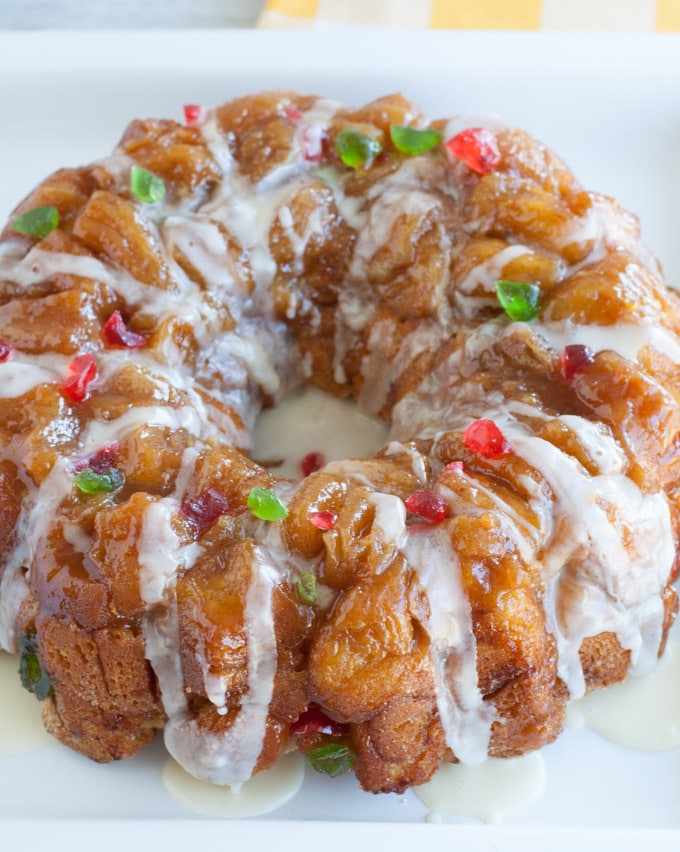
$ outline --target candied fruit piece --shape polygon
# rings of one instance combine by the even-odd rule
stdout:
[[[19,636],[18,643],[20,662],[19,669],[22,686],[33,694],[41,701],[53,694],[54,690],[52,682],[43,669],[38,653],[38,645],[35,633],[24,633]]]
[[[121,471],[116,468],[112,467],[100,472],[96,472],[90,468],[85,469],[76,474],[74,481],[78,490],[85,494],[111,493],[120,490],[124,484],[125,478]]]
[[[443,497],[435,492],[430,490],[418,490],[409,496],[405,501],[405,505],[408,511],[424,519],[435,523],[439,523],[445,519],[447,515],[448,509],[447,503]]]
[[[186,104],[183,108],[185,123],[188,127],[200,126],[205,122],[208,110],[205,106],[197,104]]]
[[[536,319],[540,310],[540,304],[541,290],[537,285],[499,279],[496,283],[496,291],[498,300],[510,319],[516,322],[526,322]]]
[[[379,140],[351,128],[345,128],[337,134],[335,141],[335,148],[343,163],[352,168],[369,165],[382,151],[382,146]]]
[[[500,160],[500,154],[495,136],[489,130],[477,127],[465,129],[446,141],[445,145],[450,153],[462,160],[469,168],[482,175],[489,173],[497,166]]]
[[[297,107],[292,104],[288,104],[284,109],[284,114],[287,119],[293,122],[298,122],[303,119],[303,114]]]
[[[349,734],[349,725],[331,719],[318,705],[312,704],[298,718],[291,726],[291,734],[294,736],[307,736],[311,734],[325,734],[333,736],[345,736]]]
[[[130,187],[131,191],[137,200],[149,204],[161,201],[165,198],[166,192],[166,188],[163,179],[149,170],[137,165],[133,165],[130,174]]]
[[[478,419],[468,426],[463,435],[463,443],[466,448],[473,451],[486,458],[499,458],[507,454],[510,450],[510,444],[499,428],[492,420],[484,419]]]
[[[390,136],[393,143],[398,150],[409,155],[415,155],[423,153],[433,148],[440,143],[442,136],[441,132],[437,130],[429,128],[422,129],[401,125],[390,125]]]
[[[120,312],[116,310],[111,315],[102,328],[102,336],[107,345],[128,348],[140,348],[146,345],[148,341],[145,336],[130,330],[125,323]]]
[[[301,573],[295,582],[295,588],[298,599],[301,603],[311,605],[317,601],[316,580],[316,576],[311,572],[306,571]]]
[[[288,511],[286,507],[275,493],[268,489],[257,486],[251,490],[247,502],[248,507],[254,516],[262,520],[269,521],[273,521],[284,520],[288,515]]]
[[[13,226],[13,230],[22,234],[42,239],[47,236],[59,226],[59,214],[57,208],[52,205],[44,205],[27,211],[14,222]]]
[[[594,352],[590,347],[579,344],[572,344],[564,347],[560,357],[560,365],[562,376],[566,379],[571,379],[575,373],[592,363],[594,359]]]
[[[61,393],[68,399],[74,402],[81,402],[88,398],[91,384],[97,378],[97,367],[95,359],[91,354],[83,354],[75,357],[68,366],[69,372],[72,374],[61,383]]]
[[[205,530],[210,526],[222,515],[228,511],[228,500],[214,488],[209,487],[195,500],[188,500],[183,502],[180,507],[180,514],[201,532]]]
[[[313,451],[306,454],[301,461],[300,465],[302,472],[305,477],[319,470],[326,462],[324,455],[321,452]]]
[[[311,767],[318,772],[334,777],[344,774],[350,770],[356,760],[356,756],[349,746],[339,743],[330,743],[311,750],[304,757]]]
[[[113,466],[119,452],[119,444],[117,440],[102,447],[89,457],[90,458],[77,469],[81,470],[89,468],[96,473],[102,473]]]
[[[330,511],[319,511],[311,513],[309,517],[310,523],[319,529],[325,531],[333,528],[337,520],[337,514]]]

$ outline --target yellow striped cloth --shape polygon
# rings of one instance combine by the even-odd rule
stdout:
[[[680,0],[267,0],[258,22],[261,28],[319,28],[354,24],[434,29],[468,29],[663,32],[680,32]]]

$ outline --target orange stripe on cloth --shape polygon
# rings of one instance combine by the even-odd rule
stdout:
[[[473,3],[468,0],[432,0],[431,27],[437,29],[521,29],[526,30],[541,29],[542,0],[514,0],[510,3],[505,0],[477,0]]]
[[[660,32],[680,32],[680,0],[657,0],[656,29]]]
[[[270,12],[303,18],[314,19],[317,15],[319,0],[267,0],[265,8],[267,12]]]
[[[576,31],[680,32],[680,0],[409,0],[314,0],[266,0],[258,22],[259,27],[272,28],[331,26],[339,24],[375,25],[458,30],[474,29],[512,30]]]

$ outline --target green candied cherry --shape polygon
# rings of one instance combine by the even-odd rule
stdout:
[[[110,493],[119,490],[123,485],[125,481],[124,474],[116,468],[111,467],[99,473],[91,468],[87,468],[78,472],[74,478],[74,482],[79,491],[85,494]]]
[[[496,283],[496,293],[499,302],[511,320],[519,322],[526,322],[536,319],[540,310],[541,290],[537,285],[499,279]]]
[[[284,520],[288,515],[288,510],[278,496],[270,490],[257,486],[251,490],[246,504],[254,516],[261,520],[268,521],[275,521]]]
[[[316,603],[317,599],[316,578],[315,574],[311,572],[302,572],[296,580],[295,585],[297,596],[301,603],[309,605]]]
[[[51,680],[42,667],[38,655],[37,641],[35,633],[22,633],[18,639],[18,648],[20,657],[19,666],[19,672],[22,686],[37,697],[40,701],[44,700],[54,693],[54,688]]]
[[[335,149],[344,164],[353,168],[370,164],[374,158],[382,152],[382,144],[376,139],[351,128],[345,128],[337,134],[335,141]]]
[[[397,149],[403,153],[410,155],[415,155],[420,154],[432,149],[442,141],[442,132],[430,128],[421,129],[400,125],[390,125],[390,135],[393,143]]]
[[[19,233],[41,239],[47,236],[59,226],[59,214],[57,208],[51,205],[46,205],[35,208],[28,211],[18,218],[13,224],[12,229]]]
[[[163,179],[152,172],[144,168],[137,165],[133,165],[130,172],[130,188],[134,196],[140,201],[144,203],[152,203],[164,200],[166,189]]]
[[[311,767],[317,771],[333,777],[340,776],[350,770],[356,759],[354,752],[346,745],[338,743],[331,743],[318,747],[305,754],[305,758]]]

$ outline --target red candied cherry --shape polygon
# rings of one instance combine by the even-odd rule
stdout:
[[[210,486],[195,499],[182,502],[179,510],[180,514],[200,532],[204,531],[216,521],[218,517],[225,514],[228,510],[228,500],[219,492]]]
[[[300,465],[302,472],[305,477],[325,466],[326,460],[323,454],[317,451],[313,451],[306,454],[301,460]]]
[[[565,379],[571,379],[575,373],[583,369],[594,361],[594,352],[590,347],[579,344],[574,344],[565,346],[560,356],[560,367],[562,375]]]
[[[296,123],[302,120],[303,116],[302,112],[293,104],[288,104],[284,109],[284,114],[287,119],[292,122]]]
[[[442,496],[430,490],[418,490],[410,495],[405,501],[406,510],[428,521],[435,523],[439,523],[445,519],[447,515],[448,507],[446,502]]]
[[[102,447],[86,459],[77,463],[75,467],[76,473],[89,468],[96,473],[102,473],[114,466],[119,452],[119,442],[115,441]]]
[[[8,361],[13,351],[11,345],[0,341],[0,363]]]
[[[186,127],[201,126],[206,120],[208,110],[205,106],[196,104],[188,104],[183,107]]]
[[[111,315],[102,328],[102,337],[107,345],[128,348],[140,348],[145,346],[148,342],[145,336],[130,330],[125,323],[120,312],[116,310]]]
[[[343,736],[349,734],[349,725],[334,721],[324,713],[318,705],[312,704],[305,710],[291,726],[291,734],[294,736],[307,736],[311,734],[325,734],[333,736]]]
[[[322,531],[326,531],[333,528],[337,520],[337,514],[330,511],[317,511],[319,512],[314,512],[309,515],[309,519],[310,523]]]
[[[63,381],[60,387],[62,394],[72,402],[81,402],[89,398],[90,387],[97,376],[97,366],[94,356],[90,354],[83,354],[75,357],[68,365],[70,376]]]
[[[500,458],[509,452],[512,447],[496,424],[490,419],[479,419],[469,424],[462,436],[463,445],[468,449],[486,458]]]
[[[489,173],[499,164],[501,156],[495,136],[489,131],[484,128],[475,127],[466,129],[457,134],[444,143],[449,152],[461,160],[472,170],[482,175]]]

